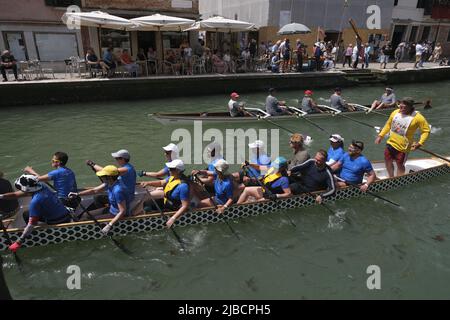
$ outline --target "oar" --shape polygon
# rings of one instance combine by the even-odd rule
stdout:
[[[269,189],[265,187],[261,181],[252,173],[252,171],[247,169],[248,165],[246,163],[243,168],[245,172],[249,173],[256,181],[260,186],[262,189],[267,191],[270,195],[273,194]],[[285,215],[293,226],[296,227],[296,225],[289,215],[288,214],[284,212],[285,214]]]
[[[13,244],[11,239],[7,231],[5,225],[4,227],[3,219],[0,219],[0,222],[4,236],[6,240],[7,245],[9,246]],[[16,262],[18,266],[20,271],[22,271],[22,262],[16,252],[13,252],[14,257]]]
[[[0,300],[12,300],[7,284],[4,277],[3,270],[3,260],[1,254],[0,255]]]
[[[201,180],[198,176],[199,175],[194,175],[194,177],[195,179],[202,188],[202,189],[213,204],[213,205],[217,211],[218,207],[214,199],[211,195],[207,190],[204,183]],[[231,231],[236,237],[239,241],[241,239],[237,233],[223,216],[222,214],[222,219],[227,225]]]
[[[114,244],[121,250],[126,254],[131,256],[133,253],[125,247],[111,235],[107,235]],[[79,204],[83,210],[83,213],[86,212],[90,219],[93,220],[95,225],[101,229],[103,229],[102,226],[96,218],[86,209],[80,201],[80,204]]]
[[[244,113],[246,113],[251,116],[254,117],[255,117],[259,120],[263,120],[281,129],[286,131],[287,132],[294,134],[295,132],[289,129],[277,124],[274,122],[270,120],[259,115],[256,115],[248,111],[243,108]]]
[[[160,213],[161,217],[163,220],[164,224],[166,223],[168,219],[167,218],[164,214],[161,208],[153,198],[147,188],[144,187],[144,188],[155,206]],[[185,251],[186,250],[184,242],[178,234],[174,228],[176,227],[172,225],[170,229],[175,237],[179,243],[183,251]]]
[[[441,155],[439,155],[433,152],[428,150],[421,147],[420,147],[415,150],[419,150],[428,154],[433,155],[433,156],[449,163],[450,163],[450,160]]]
[[[328,134],[329,135],[331,135],[331,133],[330,133],[326,130],[311,120],[306,117],[306,116],[295,111],[293,111],[296,116],[303,119],[317,128],[322,131]]]
[[[401,205],[390,200],[384,197],[378,195],[368,190],[367,189],[365,193],[366,193],[376,198],[380,199],[389,203],[393,205],[401,208],[402,207]],[[344,181],[347,182],[345,183],[351,186],[359,189],[359,185],[357,184],[349,183],[348,181]],[[342,181],[342,179],[339,178],[337,179]]]
[[[340,116],[365,126],[375,129],[378,134],[381,130],[381,127],[377,126],[374,126],[365,122],[358,120],[352,118],[342,113],[339,113],[336,115]]]

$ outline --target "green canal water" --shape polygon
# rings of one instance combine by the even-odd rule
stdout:
[[[335,216],[319,207],[286,211],[297,226],[293,227],[282,211],[230,222],[243,239],[237,241],[224,223],[178,228],[178,232],[187,243],[188,252],[181,252],[171,233],[166,231],[135,234],[119,239],[136,254],[131,260],[107,240],[71,243],[24,249],[19,252],[24,264],[24,273],[19,272],[11,255],[4,256],[4,273],[14,298],[76,299],[315,299],[450,298],[450,184],[447,176],[382,194],[403,206],[403,210],[369,197],[331,203]],[[80,187],[97,185],[98,181],[84,162],[89,158],[100,164],[112,163],[111,152],[124,148],[129,149],[135,169],[156,170],[162,168],[163,158],[161,147],[171,142],[171,134],[176,127],[162,125],[148,118],[147,114],[159,111],[204,111],[223,110],[228,100],[226,95],[145,101],[119,102],[4,108],[0,109],[0,168],[8,179],[14,180],[26,165],[31,165],[39,173],[49,172],[51,155],[60,149],[70,156],[68,166],[74,170]],[[450,82],[395,86],[397,95],[433,99],[433,109],[423,112],[434,128],[426,147],[438,153],[449,154],[450,138]],[[372,160],[382,160],[384,147],[373,145],[376,131],[342,118],[314,120],[328,131],[339,133],[348,141],[355,138],[366,142],[365,154]],[[327,135],[300,119],[281,123],[289,128],[312,136],[311,152],[328,146]],[[383,93],[383,87],[346,88],[343,93],[347,100],[366,104]],[[81,290],[69,290],[66,285],[67,267],[75,264],[81,269]],[[366,283],[370,264],[379,266],[381,273],[381,290],[368,290]],[[301,95],[300,91],[278,92],[278,98],[293,104]],[[250,104],[262,106],[266,93],[241,95]],[[280,130],[280,154],[289,155],[288,134]],[[374,125],[382,126],[386,118],[377,114],[358,118]],[[321,102],[332,94],[327,90],[317,90],[314,97]],[[264,121],[252,125],[258,129],[270,128]],[[234,126],[223,123],[216,127],[223,131]],[[239,128],[250,129],[252,124],[239,124]],[[428,156],[417,151],[411,157]],[[189,165],[188,169],[204,167],[204,165]]]

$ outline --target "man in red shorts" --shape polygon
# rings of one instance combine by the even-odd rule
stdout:
[[[390,134],[384,154],[386,167],[389,177],[394,177],[394,167],[393,162],[395,161],[397,165],[397,176],[405,174],[405,163],[409,152],[421,147],[427,139],[430,133],[430,127],[427,121],[422,114],[414,110],[414,102],[412,98],[407,97],[402,100],[401,99],[399,109],[393,111],[381,132],[379,134],[375,141],[376,145],[380,143],[385,135],[389,132]],[[417,129],[420,129],[421,134],[419,142],[414,142],[413,137]]]

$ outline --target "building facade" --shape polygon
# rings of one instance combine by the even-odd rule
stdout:
[[[134,57],[138,52],[138,48],[143,48],[146,52],[149,47],[153,47],[158,52],[162,52],[162,48],[178,48],[182,40],[197,41],[198,32],[183,33],[179,32],[143,32],[135,31],[131,32],[82,26],[80,29],[70,29],[62,22],[61,18],[69,6],[74,5],[79,7],[81,11],[102,11],[128,19],[157,13],[196,20],[199,16],[198,9],[198,0],[71,0],[16,0],[12,2],[4,0],[0,0],[1,9],[0,14],[0,50],[10,49],[18,61],[35,60],[40,60],[42,65],[50,66],[58,71],[64,70],[65,66],[64,60],[72,56],[84,57],[87,48],[92,47],[100,57],[105,48],[111,45],[118,51],[127,48]]]
[[[309,27],[313,31],[309,34],[288,36],[291,41],[298,38],[311,48],[318,39],[335,41],[342,40],[346,43],[355,43],[355,34],[348,21],[353,19],[364,42],[368,41],[385,40],[389,36],[391,24],[392,12],[394,5],[394,0],[201,0],[199,9],[203,19],[215,15],[222,15],[228,18],[251,22],[260,27],[258,35],[259,41],[275,41],[281,37],[276,33],[283,25],[293,22],[301,23]]]
[[[415,43],[425,41],[441,43],[445,56],[450,56],[450,1],[446,0],[396,0],[394,4],[391,38],[394,47],[403,42]]]

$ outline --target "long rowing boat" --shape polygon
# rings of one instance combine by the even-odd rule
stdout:
[[[234,219],[274,212],[280,212],[279,210],[305,207],[315,205],[315,199],[310,195],[303,194],[285,199],[273,201],[268,200],[232,206],[222,215],[218,215],[213,208],[195,209],[184,214],[176,221],[174,226],[183,226],[197,224],[216,223],[221,222],[225,219]],[[374,169],[380,179],[371,185],[369,190],[373,192],[381,192],[420,182],[450,173],[450,166],[442,160],[435,158],[412,159],[406,162],[406,175],[387,179],[386,171],[382,162],[373,162]],[[40,225],[35,228],[30,236],[22,246],[26,247],[43,246],[47,245],[80,240],[91,240],[105,237],[93,221],[81,221],[51,226]],[[165,227],[163,217],[158,213],[142,214],[126,218],[118,222],[111,231],[114,236],[121,236],[133,233],[159,230]],[[326,201],[332,201],[359,197],[365,195],[356,187],[346,187],[338,190],[334,196]],[[23,230],[22,228],[9,228],[7,231],[14,242],[19,237]],[[7,247],[7,242],[3,233],[0,237],[0,252],[4,252]],[[175,212],[166,212],[165,216],[171,216]],[[101,223],[110,221],[110,219],[102,219]],[[138,190],[137,194],[143,194],[143,190]]]
[[[265,118],[274,121],[291,120],[295,118],[299,115],[308,118],[318,118],[331,117],[342,112],[327,105],[319,105],[319,107],[324,113],[317,113],[309,114],[295,107],[288,107],[298,115],[293,115],[270,116],[267,112],[259,108],[254,108],[246,107],[245,109],[251,112],[241,117],[231,117],[228,112],[201,112],[179,113],[168,113],[160,112],[149,114],[147,115],[163,125],[174,124],[188,124],[194,121],[204,121],[212,123],[218,123],[225,122],[229,123],[254,122],[259,120],[259,118]],[[370,106],[350,103],[357,110],[352,112],[344,112],[348,115],[363,115],[368,113]],[[395,107],[393,108],[389,108],[377,110],[377,112],[389,113],[396,109]],[[427,109],[429,105],[427,102],[426,104],[419,106],[419,107]]]

